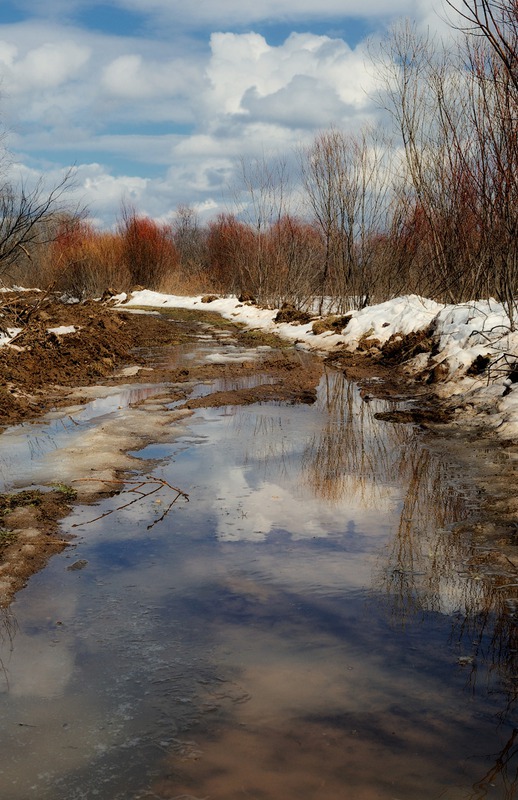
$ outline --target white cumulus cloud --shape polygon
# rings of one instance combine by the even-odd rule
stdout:
[[[73,41],[46,42],[39,46],[28,50],[25,54],[21,55],[18,48],[14,43],[0,42],[0,74],[9,87],[10,91],[16,93],[45,90],[58,87],[76,77],[81,68],[88,62],[91,54],[90,48],[80,45]]]
[[[365,0],[361,6],[351,0],[323,0],[317,7],[312,0],[201,0],[195,6],[179,0],[118,0],[110,8],[115,16],[112,26],[104,31],[87,27],[75,12],[88,10],[91,19],[96,6],[83,0],[49,0],[35,9],[31,0],[17,0],[18,7],[27,9],[27,18],[18,24],[0,24],[0,115],[16,160],[46,174],[70,164],[77,164],[82,190],[94,215],[113,220],[122,195],[130,196],[144,211],[163,218],[179,203],[192,203],[207,209],[226,208],[241,158],[250,159],[265,153],[290,157],[301,144],[307,144],[318,131],[333,125],[352,130],[379,114],[370,97],[375,84],[364,41],[353,47],[357,22],[369,18],[370,29],[404,13],[430,23],[435,12],[433,0],[395,0],[387,10],[385,0]],[[327,22],[337,33],[324,35],[311,32],[312,21]],[[116,27],[117,13],[128,26],[119,34]],[[135,28],[131,28],[132,17],[124,12],[135,12]]]
[[[206,124],[205,136],[217,137],[224,144],[242,138],[241,151],[249,149],[250,142],[276,147],[291,139],[291,148],[310,132],[334,125],[354,126],[354,120],[363,121],[373,112],[373,103],[369,96],[376,82],[366,64],[367,60],[363,47],[352,48],[343,40],[306,33],[293,33],[280,45],[270,46],[264,37],[255,33],[216,33],[211,36],[211,55],[206,72],[208,80],[204,93]]]

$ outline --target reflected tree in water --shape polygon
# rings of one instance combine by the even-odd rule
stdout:
[[[380,589],[388,599],[393,624],[404,627],[411,617],[445,613],[451,617],[450,646],[457,655],[451,667],[466,672],[466,689],[471,693],[486,691],[502,693],[506,698],[500,717],[505,721],[517,697],[518,651],[518,628],[513,617],[518,611],[518,584],[515,565],[498,562],[495,548],[482,545],[477,533],[478,497],[462,484],[457,469],[439,453],[417,438],[411,426],[379,423],[374,417],[378,403],[363,403],[356,387],[343,379],[340,373],[330,372],[325,375],[325,391],[321,393],[323,427],[311,436],[303,454],[302,471],[304,482],[315,495],[333,504],[349,499],[367,509],[389,507],[395,510],[397,521],[386,548],[380,557],[374,581],[373,598],[377,602]],[[396,482],[403,490],[402,500],[397,505]]]
[[[419,611],[449,612],[461,605],[471,607],[479,603],[479,587],[458,579],[469,556],[466,550],[465,534],[458,530],[454,533],[451,526],[459,520],[467,518],[466,499],[457,487],[452,486],[449,470],[442,460],[420,445],[407,449],[401,458],[399,472],[405,491],[397,528],[389,546],[386,562],[381,568],[379,582],[391,599],[394,617],[403,623],[408,613]],[[472,592],[473,596],[459,597],[465,591]]]
[[[0,610],[0,647],[1,651],[0,660],[0,671],[4,676],[7,689],[9,689],[9,676],[8,669],[4,660],[4,653],[12,653],[14,638],[18,629],[16,618],[9,607],[2,607]]]
[[[481,779],[473,785],[473,791],[468,800],[482,800],[489,796],[494,796],[494,788],[498,780],[503,790],[502,800],[514,800],[518,792],[518,746],[516,742],[518,734],[518,729],[514,727],[510,737],[501,751],[497,754],[489,757],[494,763]]]
[[[315,495],[333,503],[341,502],[346,498],[353,500],[364,508],[376,508],[394,503],[394,477],[398,469],[398,458],[403,447],[411,442],[412,430],[402,426],[387,428],[387,435],[379,436],[380,424],[373,416],[378,409],[378,402],[366,403],[361,399],[358,388],[337,372],[326,372],[325,383],[320,402],[324,410],[322,427],[310,438],[304,452],[302,462],[302,476],[305,483]]]

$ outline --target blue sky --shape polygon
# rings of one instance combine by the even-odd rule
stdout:
[[[84,0],[0,0],[0,124],[6,132],[13,174],[31,182],[43,174],[53,181],[71,164],[76,170],[76,193],[99,226],[113,225],[123,200],[156,219],[170,220],[178,204],[192,204],[204,218],[229,208],[232,185],[238,180],[239,162],[264,156],[293,158],[294,151],[310,142],[316,132],[333,125],[352,130],[375,120],[379,112],[370,98],[376,81],[368,64],[366,38],[381,36],[398,17],[409,17],[433,28],[440,24],[434,0],[318,0],[213,0],[117,0],[109,3]]]

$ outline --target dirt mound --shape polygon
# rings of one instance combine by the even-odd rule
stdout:
[[[22,330],[8,345],[0,348],[0,424],[9,424],[30,416],[37,416],[61,401],[62,387],[90,385],[113,373],[115,368],[127,363],[139,363],[138,347],[175,341],[172,326],[153,316],[141,316],[124,312],[117,312],[102,303],[92,301],[70,304],[41,293],[3,294],[1,328]]]
[[[433,337],[434,330],[431,326],[428,328],[404,335],[402,334],[393,334],[381,348],[382,355],[385,363],[393,365],[399,365],[422,353],[433,353],[434,341]]]
[[[282,323],[305,324],[309,323],[313,317],[307,312],[301,310],[288,303],[284,303],[281,308],[277,313],[274,320],[277,323]]]
[[[318,335],[327,331],[331,331],[335,333],[341,333],[347,326],[351,319],[351,315],[331,315],[313,322],[312,329],[313,334]]]

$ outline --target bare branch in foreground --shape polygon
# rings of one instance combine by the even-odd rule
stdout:
[[[138,502],[164,489],[166,489],[176,493],[173,499],[165,509],[161,516],[156,519],[146,527],[149,530],[166,517],[172,507],[181,496],[189,503],[189,498],[188,494],[174,486],[165,480],[157,477],[151,477],[143,480],[119,480],[115,479],[111,480],[90,478],[92,479],[79,479],[75,482],[91,481],[92,482],[125,486],[131,486],[131,488],[121,490],[121,494],[136,494],[137,496],[117,507],[109,510],[87,521],[73,524],[72,527],[78,527],[98,521],[118,511],[121,511]],[[141,487],[152,487],[154,488],[143,489]]]

